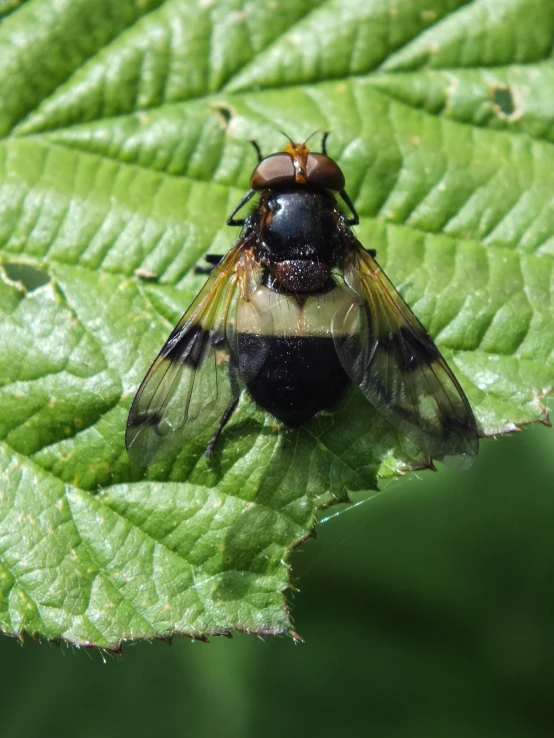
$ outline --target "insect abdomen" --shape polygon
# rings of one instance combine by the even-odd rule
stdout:
[[[240,352],[254,356],[262,349],[262,340],[266,349],[269,340],[269,349],[263,366],[254,378],[247,383],[247,388],[257,404],[289,426],[294,427],[303,424],[319,411],[329,408],[337,402],[349,385],[349,380],[340,363],[332,338],[316,336],[272,337],[268,339],[251,334],[240,334],[239,339]]]

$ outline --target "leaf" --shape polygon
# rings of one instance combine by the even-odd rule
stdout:
[[[348,491],[376,491],[379,480],[427,462],[354,392],[334,414],[322,414],[297,431],[283,429],[244,397],[211,462],[202,457],[206,437],[184,449],[180,456],[145,470],[131,467],[124,449],[124,425],[132,397],[147,367],[203,280],[190,269],[205,252],[225,253],[237,235],[224,222],[246,189],[255,158],[247,139],[256,138],[266,154],[283,146],[279,127],[301,141],[316,129],[332,129],[329,147],[346,174],[348,190],[362,218],[358,234],[365,246],[378,249],[378,259],[440,346],[466,390],[484,436],[516,430],[519,425],[548,418],[540,399],[552,393],[554,333],[552,304],[554,221],[551,192],[553,109],[544,93],[553,74],[554,11],[539,0],[500,0],[492,9],[488,0],[292,1],[242,4],[235,0],[35,1],[0,3],[0,244],[1,278],[0,429],[0,621],[3,632],[119,649],[123,641],[183,634],[198,638],[236,630],[273,634],[292,632],[284,594],[289,585],[289,554],[312,531],[316,511],[347,498]],[[142,280],[136,270],[157,274],[157,281]]]

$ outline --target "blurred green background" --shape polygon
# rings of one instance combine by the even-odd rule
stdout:
[[[467,473],[441,468],[438,473],[413,474],[389,485],[384,492],[318,526],[318,540],[305,543],[293,556],[293,578],[301,592],[291,597],[292,616],[304,643],[295,644],[291,639],[236,636],[231,640],[214,638],[209,644],[177,639],[169,646],[161,642],[128,646],[121,657],[71,649],[2,638],[0,645],[4,675],[1,702],[3,738],[55,735],[108,738],[125,735],[278,737],[288,733],[357,736],[552,736],[554,667],[554,436],[543,426],[534,426],[519,434],[484,442],[477,464]]]

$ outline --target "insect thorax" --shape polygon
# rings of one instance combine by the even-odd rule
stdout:
[[[338,265],[344,250],[344,230],[346,225],[333,194],[325,190],[306,187],[299,187],[274,191],[268,190],[262,193],[255,216],[257,230],[264,245],[267,258],[272,261],[301,260],[327,264],[331,267]]]

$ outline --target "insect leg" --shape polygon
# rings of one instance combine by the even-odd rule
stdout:
[[[214,267],[218,265],[221,261],[223,259],[223,255],[207,254],[202,258],[211,266],[200,266],[196,265],[193,269],[193,273],[196,274],[210,275],[214,271]]]
[[[228,406],[224,412],[215,431],[209,441],[206,449],[203,455],[207,458],[210,458],[216,443],[224,427],[230,419],[238,404],[240,396],[240,388],[237,375],[237,369],[230,363],[229,370],[229,377],[233,396]]]
[[[359,224],[359,217],[355,208],[350,198],[345,190],[341,190],[339,194],[342,198],[350,210],[352,214],[352,218],[347,219],[348,225],[355,225]]]
[[[236,226],[241,226],[245,224],[245,219],[235,220],[233,216],[255,195],[255,191],[251,188],[241,200],[228,218],[227,221],[227,225]]]
[[[224,255],[214,254],[206,254],[204,257],[205,261],[210,264],[215,266],[219,264],[223,258]]]
[[[217,427],[211,438],[203,455],[207,458],[210,458],[216,443],[224,427],[230,419],[238,404],[240,395],[234,398],[233,398],[223,414]]]

